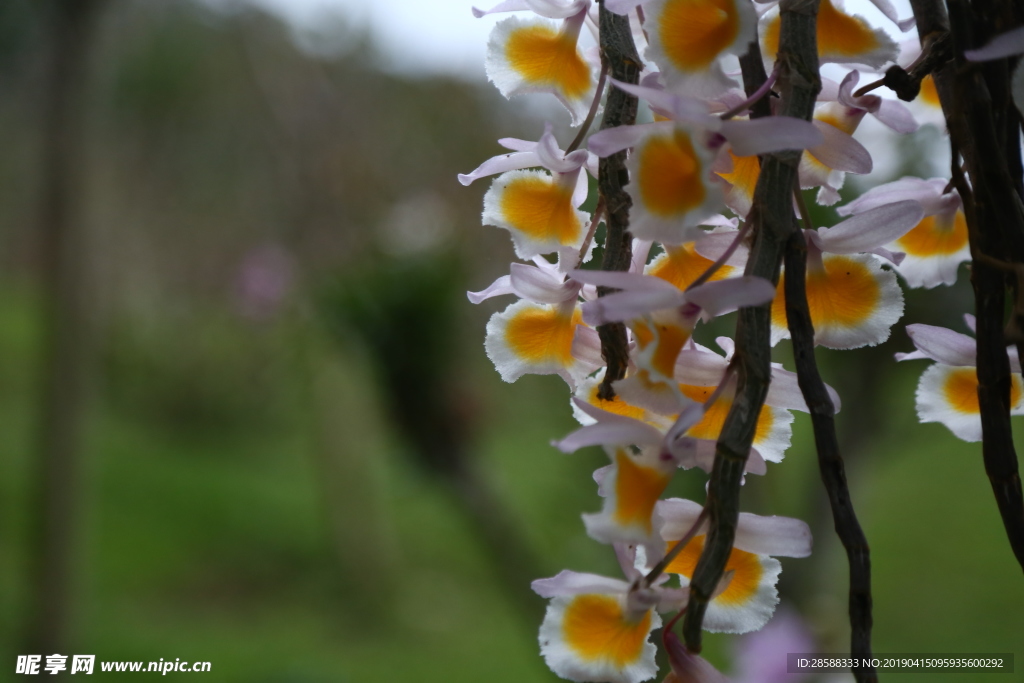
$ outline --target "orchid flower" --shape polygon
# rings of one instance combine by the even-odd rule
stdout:
[[[698,96],[713,96],[737,85],[724,72],[719,59],[726,54],[742,54],[756,35],[757,15],[750,0],[652,0],[643,5],[646,17],[645,28],[650,41],[646,57],[660,67],[666,85],[675,91]]]
[[[908,353],[896,353],[896,360],[901,361],[927,358],[936,361],[921,377],[916,391],[916,406],[920,422],[938,422],[944,425],[957,437],[966,442],[980,442],[983,436],[978,394],[978,383],[976,367],[976,341],[971,337],[945,328],[922,324],[912,324],[905,328],[918,351]],[[1022,382],[1020,362],[1015,348],[1007,348],[1011,368],[1010,415],[1024,415],[1024,382]],[[974,330],[974,317],[969,315],[965,317],[969,327]]]
[[[565,452],[572,452],[587,446],[632,445],[640,450],[657,448],[659,458],[668,463],[667,452],[673,463],[684,469],[696,467],[710,473],[714,460],[714,443],[688,436],[688,430],[701,422],[704,412],[702,406],[683,396],[686,407],[670,419],[627,403],[619,396],[610,401],[597,397],[596,384],[587,379],[577,390],[577,396],[573,398],[574,414],[584,426],[551,445]],[[764,475],[767,470],[764,459],[756,449],[752,447],[745,464],[745,473]],[[594,476],[601,484],[604,476],[603,472]],[[604,495],[603,489],[598,493]]]
[[[703,405],[710,398],[726,373],[734,348],[731,338],[719,337],[716,341],[728,352],[725,357],[698,345],[683,350],[678,357],[674,375],[684,396]],[[807,409],[801,398],[798,402],[792,391],[784,389],[775,391],[764,404],[758,417],[752,446],[764,461],[779,463],[790,445],[793,417],[790,408]],[[697,441],[694,445],[699,461],[713,461],[715,447],[735,395],[735,377],[729,377],[724,391],[719,391],[715,401],[705,409],[699,421],[685,432],[686,436]],[[784,369],[773,366],[772,386],[776,386],[776,379],[783,377]]]
[[[558,374],[571,386],[601,366],[601,359],[590,359],[574,354],[574,340],[585,327],[578,300],[582,285],[557,272],[555,267],[538,257],[538,265],[512,264],[510,274],[500,278],[483,291],[467,293],[473,304],[498,295],[515,294],[521,299],[490,318],[486,328],[485,351],[504,380],[512,383],[525,374]]]
[[[574,127],[583,121],[595,95],[596,80],[594,76],[595,65],[578,46],[579,34],[587,17],[590,1],[586,0],[565,3],[552,0],[514,0],[502,3],[486,12],[473,10],[478,17],[489,13],[530,9],[544,17],[562,19],[561,26],[543,19],[507,18],[496,24],[490,36],[485,66],[488,77],[505,97],[528,93],[551,93],[569,110]]]
[[[881,246],[901,237],[921,221],[924,211],[918,202],[910,200],[884,205],[853,216],[833,227],[805,231],[807,242],[806,290],[808,306],[815,333],[815,343],[829,348],[849,349],[881,343],[888,338],[891,327],[903,314],[903,295],[893,272],[882,268],[881,256],[897,263],[903,255],[890,253]],[[789,337],[785,305],[783,272],[772,306],[772,344]]]
[[[712,163],[726,141],[736,155],[749,156],[787,149],[801,149],[820,145],[822,138],[818,131],[808,122],[786,117],[771,117],[749,121],[727,120],[711,115],[705,102],[650,87],[636,86],[613,81],[614,85],[649,102],[654,111],[671,119],[645,124],[609,128],[593,135],[588,142],[589,149],[602,158],[632,146],[633,151],[627,163],[631,180],[627,188],[633,201],[630,230],[636,237],[673,245],[694,240],[701,232],[697,227],[704,220],[720,211],[722,193],[718,183],[713,180]]]
[[[918,125],[909,110],[901,103],[874,95],[854,96],[853,91],[859,79],[859,72],[852,71],[838,84],[823,78],[823,89],[819,96],[819,103],[812,122],[824,136],[824,143],[808,149],[807,154],[802,157],[799,170],[802,189],[821,187],[817,200],[819,204],[832,205],[839,200],[838,190],[842,187],[847,172],[859,174],[869,173],[874,165],[867,150],[852,137],[866,114],[871,114],[882,123],[896,132],[907,133],[915,131]]]
[[[575,263],[575,258],[587,237],[590,215],[577,209],[587,198],[587,176],[580,171],[585,167],[596,169],[596,160],[583,149],[566,154],[559,148],[548,123],[539,141],[533,142],[507,138],[498,142],[514,152],[493,157],[468,174],[459,175],[460,183],[467,185],[482,177],[500,173],[484,197],[483,223],[509,230],[517,255],[527,261],[538,255],[556,251],[570,263]],[[523,169],[540,166],[551,172]]]
[[[940,284],[952,285],[956,280],[959,265],[970,259],[970,249],[966,221],[958,192],[946,191],[948,180],[941,178],[923,179],[906,177],[899,180],[875,187],[848,204],[838,209],[840,215],[856,215],[894,201],[911,200],[919,202],[924,210],[924,218],[907,233],[888,244],[885,248],[906,253],[905,258],[895,267],[911,287],[932,288]]]
[[[664,245],[664,251],[653,259],[644,269],[644,274],[653,276],[669,282],[681,290],[685,290],[699,278],[713,265],[713,261],[697,253],[695,240],[677,245]],[[739,268],[727,265],[723,265],[709,277],[708,281],[715,281],[735,276],[739,273]],[[731,220],[718,216],[703,221],[704,226],[716,224],[723,228],[727,226],[735,229],[737,224],[735,218]]]
[[[883,30],[874,28],[862,17],[845,13],[840,0],[821,0],[817,17],[817,43],[820,63],[862,64],[876,69],[896,60],[898,53],[898,46]],[[760,43],[765,57],[774,61],[778,53],[781,24],[781,16],[777,4],[761,16],[759,25]]]
[[[656,646],[648,641],[651,632],[661,626],[659,611],[679,610],[687,601],[688,591],[663,587],[664,577],[647,588],[641,587],[639,571],[634,567],[636,551],[619,546],[615,550],[627,580],[565,570],[554,577],[533,581],[532,589],[550,601],[539,635],[542,655],[554,673],[569,680],[614,683],[639,683],[657,675]]]
[[[669,452],[656,446],[648,446],[635,452],[623,447],[605,448],[613,463],[596,471],[595,476],[603,502],[602,511],[595,514],[583,514],[583,520],[589,536],[601,542],[651,543],[658,537],[653,513],[655,506],[678,468],[676,460]]]
[[[583,304],[584,321],[594,327],[609,322],[627,322],[638,345],[633,359],[639,369],[616,385],[616,390],[627,401],[664,414],[678,413],[687,403],[674,379],[676,359],[700,318],[717,316],[747,305],[757,305],[770,299],[772,291],[770,283],[760,278],[742,277],[710,282],[683,291],[665,280],[647,275],[593,271],[573,271],[573,278],[582,282],[624,290]]]
[[[767,517],[746,513],[740,513],[733,547],[718,589],[709,603],[704,619],[704,629],[713,632],[745,633],[759,629],[770,619],[778,600],[776,585],[782,567],[775,556],[804,557],[810,555],[812,542],[810,528],[803,521],[782,517]],[[661,501],[657,504],[655,513],[661,520],[661,535],[668,548],[687,533],[698,520],[702,506],[692,501],[674,498]],[[665,572],[679,575],[683,587],[687,587],[703,548],[709,523],[705,519],[696,535],[668,565]]]

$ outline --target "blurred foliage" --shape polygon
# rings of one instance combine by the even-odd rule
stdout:
[[[329,328],[342,344],[358,340],[372,360],[378,383],[384,394],[394,421],[413,448],[413,453],[428,470],[450,471],[460,466],[467,426],[459,413],[455,382],[458,371],[460,290],[464,280],[458,262],[450,255],[426,255],[415,259],[396,259],[390,262],[349,270],[320,294],[320,308]]]

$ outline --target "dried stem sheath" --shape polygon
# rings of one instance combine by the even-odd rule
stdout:
[[[694,653],[701,650],[703,618],[731,553],[739,512],[740,483],[770,380],[770,306],[765,305],[740,309],[737,327],[735,362],[738,376],[736,394],[717,444],[706,504],[709,510],[710,528],[706,544],[691,580],[690,597],[683,625],[683,633],[687,648]],[[785,244],[795,227],[791,195],[796,180],[801,151],[787,150],[764,156],[749,219],[753,224],[754,238],[746,274],[777,282]],[[782,22],[779,54],[779,87],[782,97],[781,114],[810,121],[820,84],[816,39],[818,0],[783,0],[781,7]]]
[[[631,235],[628,229],[631,200],[624,187],[628,182],[625,150],[599,160],[598,190],[606,211],[606,235],[602,271],[628,271],[632,260]],[[610,13],[601,1],[599,14],[602,69],[608,71],[615,80],[634,84],[638,83],[642,64],[634,44],[628,18]],[[611,399],[615,396],[612,383],[624,377],[629,360],[626,329],[623,323],[608,323],[597,328],[607,369],[599,392],[600,398]],[[601,129],[635,124],[638,105],[637,98],[617,88],[611,88],[608,93]],[[599,286],[598,295],[603,296],[615,290]]]
[[[787,242],[785,256],[785,295],[787,320],[792,340],[799,385],[811,416],[820,471],[832,511],[835,530],[847,553],[850,579],[849,596],[849,612],[851,627],[851,654],[860,661],[871,656],[872,603],[869,547],[853,508],[835,428],[834,408],[818,369],[814,353],[814,332],[807,302],[805,285],[807,248],[803,232],[795,229]],[[858,683],[878,681],[874,667],[858,668],[852,670]]]

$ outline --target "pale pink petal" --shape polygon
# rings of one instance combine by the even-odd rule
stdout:
[[[997,36],[984,46],[978,49],[963,51],[967,60],[979,62],[995,60],[1015,55],[1024,52],[1024,26],[1022,26]]]
[[[654,445],[660,443],[663,435],[655,428],[641,421],[625,418],[630,422],[599,422],[595,424],[584,426],[574,431],[561,440],[552,441],[551,445],[566,453],[571,453],[588,446],[605,445]]]
[[[590,189],[588,175],[577,171],[575,187],[573,192],[572,201],[573,206],[579,208],[588,198]],[[591,243],[593,246],[593,239]],[[589,260],[589,256],[588,258],[584,260]]]
[[[873,114],[877,120],[896,132],[901,133],[914,133],[920,126],[909,109],[899,101],[888,99],[882,99],[878,109]]]
[[[575,16],[588,9],[590,5],[590,0],[573,0],[569,2],[562,0],[525,0],[529,8],[537,14],[544,17],[554,19],[564,19]]]
[[[654,111],[676,121],[685,121],[696,124],[710,131],[718,131],[722,123],[720,119],[709,115],[707,103],[700,99],[684,95],[671,93],[663,89],[631,84],[611,79],[611,83],[616,87],[624,91],[647,101]]]
[[[912,16],[907,18],[899,21],[898,20],[897,25],[902,32],[907,32],[916,26],[916,18]]]
[[[613,549],[620,567],[627,580],[631,580],[640,576],[640,572],[636,567],[636,554],[637,546],[633,544],[629,544],[618,542],[613,544]]]
[[[541,166],[541,162],[537,153],[533,151],[526,151],[496,156],[484,162],[476,169],[467,174],[458,174],[458,181],[466,187],[479,178],[525,168]]]
[[[537,142],[514,138],[502,138],[498,140],[498,144],[507,149],[515,151],[534,151],[537,145]]]
[[[487,299],[497,296],[509,294],[515,294],[515,290],[511,287],[511,279],[509,275],[505,275],[500,277],[484,290],[477,292],[467,292],[467,297],[471,303],[478,304]]]
[[[837,209],[837,213],[844,216],[858,213],[884,205],[906,200],[918,201],[925,210],[925,215],[940,213],[951,209],[955,211],[960,206],[959,197],[955,192],[942,194],[948,180],[941,178],[924,179],[908,176],[892,182],[877,186],[865,192],[854,200]]]
[[[576,296],[579,290],[579,284],[570,280],[565,282],[560,281],[557,276],[533,266],[517,263],[512,263],[510,269],[510,283],[515,293],[522,298],[530,300],[537,303],[554,304],[560,303]]]
[[[632,256],[630,272],[635,273],[642,273],[647,262],[653,243],[651,240],[634,239],[632,246]]]
[[[663,121],[629,126],[619,126],[602,130],[590,136],[587,143],[589,151],[600,157],[606,157],[628,148],[636,146],[646,135],[661,131],[672,131],[675,125],[669,121]]]
[[[629,589],[629,583],[622,580],[589,573],[576,572],[569,570],[564,570],[553,577],[535,580],[531,583],[531,587],[535,593],[545,598],[585,594],[625,594]]]
[[[716,342],[723,351],[727,359],[731,359],[732,356],[735,350],[735,343],[731,338],[724,336],[714,338]]]
[[[678,307],[686,301],[681,291],[673,288],[674,291],[648,291],[639,290],[614,293],[582,304],[583,319],[587,324],[595,327],[609,322],[622,322],[634,319],[656,310]]]
[[[749,513],[740,513],[733,547],[755,554],[790,557],[805,557],[810,555],[812,547],[811,531],[807,524],[798,519],[775,516],[762,516]],[[666,541],[676,540],[683,537],[693,526],[701,512],[702,506],[692,501],[678,498],[670,498],[657,502],[655,512],[662,519],[661,534]],[[706,519],[697,532],[709,529]]]
[[[596,368],[600,367],[605,364],[602,354],[600,337],[595,329],[582,325],[577,324],[571,351],[572,356],[584,364]]]
[[[696,241],[695,248],[698,254],[716,262],[731,246],[738,236],[738,231],[709,233],[702,236]],[[741,268],[745,267],[750,252],[746,245],[740,244],[726,261],[724,265]]]
[[[812,122],[823,134],[826,142],[807,151],[823,164],[833,170],[864,174],[870,173],[873,167],[873,163],[869,152],[851,136],[827,123],[816,120]]]
[[[567,155],[560,149],[552,131],[551,123],[547,123],[543,134],[536,147],[536,152],[542,165],[552,171],[559,173],[568,173],[579,170],[587,161],[588,154],[586,150],[577,150]]]
[[[817,97],[817,102],[829,102],[839,100],[840,84],[833,80],[822,76],[821,80],[822,88]]]
[[[571,278],[581,283],[626,290],[656,292],[668,292],[679,293],[678,288],[663,279],[637,273],[614,271],[588,270],[574,270],[569,273]]]
[[[663,439],[662,433],[654,427],[642,421],[605,411],[585,401],[573,397],[573,402],[576,407],[596,422],[573,432],[560,441],[552,442],[553,446],[564,452],[570,453],[587,446],[598,445],[656,445],[661,443]]]
[[[912,16],[910,19],[899,20],[896,9],[889,0],[870,0],[882,14],[900,28],[904,32],[914,25],[914,20]]]
[[[530,9],[525,0],[505,0],[488,10],[483,10],[473,7],[472,12],[475,17],[480,18],[488,14],[525,10]]]
[[[898,239],[918,224],[924,216],[924,210],[919,202],[911,200],[881,206],[858,214],[830,228],[822,228],[817,231],[818,240],[821,250],[839,254],[850,254],[869,251]]]
[[[713,352],[694,349],[684,349],[678,354],[675,371],[675,378],[678,382],[693,386],[717,386],[723,378],[728,362],[725,358]]]
[[[976,341],[969,336],[941,327],[923,324],[912,324],[906,326],[906,331],[919,351],[929,358],[950,366],[976,366]]]
[[[751,120],[730,120],[722,123],[721,132],[728,140],[736,156],[750,156],[790,149],[805,149],[818,146],[824,143],[824,138],[821,132],[810,122],[786,116],[774,116]]]
[[[881,257],[889,261],[894,265],[898,266],[906,259],[906,252],[893,252],[883,247],[877,247],[868,251],[868,253],[872,253]],[[905,272],[901,271],[905,278],[910,279]]]
[[[765,403],[773,407],[808,412],[808,408],[798,382],[796,373],[780,368],[772,368],[772,377]],[[825,388],[829,395],[836,413],[841,410],[841,400],[835,389],[826,384]]]
[[[686,299],[698,305],[712,316],[722,315],[742,307],[759,305],[771,301],[775,294],[775,287],[766,279],[754,276],[744,276],[706,283],[686,291]]]
[[[760,555],[791,557],[807,557],[812,553],[812,537],[810,527],[801,520],[786,517],[757,515],[750,513],[740,513],[734,542],[734,546],[742,550]]]
[[[662,88],[644,84],[639,85],[624,82],[614,79],[610,79],[611,85],[645,101],[655,110],[669,117],[674,107],[676,96]]]

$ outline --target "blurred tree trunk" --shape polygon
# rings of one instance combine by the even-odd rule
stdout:
[[[80,504],[81,452],[89,344],[85,223],[82,217],[82,186],[85,175],[84,148],[85,99],[88,58],[92,51],[98,14],[104,0],[53,0],[46,5],[48,66],[43,86],[40,202],[37,226],[42,307],[39,409],[35,447],[29,559],[30,581],[27,616],[27,653],[66,652],[73,601],[74,565]]]

